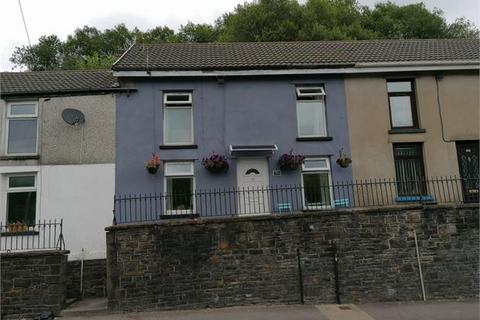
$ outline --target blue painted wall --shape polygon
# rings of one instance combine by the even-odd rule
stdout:
[[[343,181],[352,179],[351,168],[341,168],[335,163],[339,149],[343,148],[345,153],[350,154],[348,135],[345,92],[343,79],[335,77],[324,78],[312,77],[259,77],[254,79],[240,78],[226,78],[222,84],[213,78],[193,79],[127,79],[133,82],[138,91],[129,95],[121,94],[117,97],[116,142],[116,194],[150,193],[163,191],[163,175],[160,170],[156,175],[149,175],[144,168],[144,162],[150,157],[152,152],[158,153],[162,160],[195,160],[195,171],[196,189],[209,189],[236,186],[236,159],[229,159],[230,169],[227,174],[212,175],[201,166],[201,159],[214,152],[228,155],[228,145],[269,144],[276,144],[280,150],[269,159],[270,185],[301,184],[300,171],[284,173],[280,176],[273,176],[272,171],[277,168],[278,156],[289,151],[307,156],[331,156],[332,181]],[[159,145],[163,144],[162,115],[162,93],[171,90],[193,90],[194,142],[199,149],[159,150]],[[324,84],[326,93],[326,106],[328,135],[333,137],[333,141],[296,142],[297,132],[295,84]]]

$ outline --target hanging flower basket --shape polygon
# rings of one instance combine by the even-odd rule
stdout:
[[[336,162],[339,166],[343,168],[347,168],[352,162],[351,158],[350,158],[343,153],[343,149],[340,149],[339,153],[339,157],[336,161]]]
[[[157,155],[154,153],[152,153],[152,158],[148,160],[145,164],[145,169],[151,174],[155,174],[158,170],[160,168],[160,164],[161,164],[159,155]]]
[[[224,173],[228,171],[229,167],[229,165],[226,157],[225,156],[212,153],[212,155],[211,156],[207,158],[203,158],[202,163],[202,164],[209,172],[214,173]]]
[[[301,155],[295,155],[291,153],[287,154],[286,152],[285,154],[281,155],[278,161],[278,164],[281,170],[286,171],[292,171],[297,169],[303,162],[305,158],[305,156]]]

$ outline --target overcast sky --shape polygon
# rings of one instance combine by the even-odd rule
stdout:
[[[196,23],[211,23],[224,12],[233,10],[236,5],[245,1],[241,0],[81,0],[21,0],[32,44],[36,43],[38,38],[42,35],[56,34],[63,40],[77,28],[85,25],[94,26],[100,29],[110,28],[115,25],[124,22],[130,29],[136,26],[142,29],[147,29],[159,25],[166,25],[174,29],[190,20]],[[1,0],[1,6],[2,16],[0,20],[0,70],[9,72],[12,68],[12,64],[8,61],[15,47],[28,44],[17,0]],[[428,8],[436,7],[443,10],[447,21],[451,22],[458,17],[466,17],[480,27],[480,0],[424,0]],[[379,0],[358,0],[361,4],[373,6]],[[399,4],[416,3],[420,0],[391,0]]]

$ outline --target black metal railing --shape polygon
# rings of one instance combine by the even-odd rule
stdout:
[[[58,220],[49,220],[39,221],[35,224],[28,224],[20,222],[3,224],[5,223],[0,222],[0,251],[12,251],[45,250],[61,250],[65,249],[65,244],[63,234],[63,219]]]
[[[413,203],[435,203],[439,204],[473,202],[478,202],[479,190],[479,179],[465,179],[453,177],[436,177],[415,180],[401,181],[394,179],[372,179],[342,182],[338,182],[327,185],[307,186],[293,185],[269,186],[254,188],[227,188],[206,190],[197,190],[193,193],[183,194],[163,194],[153,193],[145,194],[115,195],[114,200],[114,223],[122,223],[146,221],[182,217],[208,217],[252,215],[275,213],[299,212],[313,210],[399,205]]]

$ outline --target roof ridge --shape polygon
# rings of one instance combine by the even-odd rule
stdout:
[[[11,74],[9,75],[18,74],[38,74],[57,73],[90,73],[97,72],[112,73],[112,70],[108,69],[81,69],[77,70],[73,69],[67,70],[61,69],[57,69],[59,70],[42,70],[34,71],[30,70],[22,71],[1,71],[0,74]]]
[[[457,41],[479,42],[480,39],[462,38],[433,38],[421,39],[419,38],[415,39],[364,39],[356,40],[352,39],[344,40],[311,40],[277,41],[250,41],[228,42],[168,42],[146,43],[136,43],[132,45],[132,47],[145,46],[154,46],[171,45],[173,46],[190,45],[194,46],[199,45],[225,45],[248,44],[297,44],[320,43],[370,43],[393,42],[435,42],[446,41],[450,42]],[[129,48],[124,54],[128,52]]]

